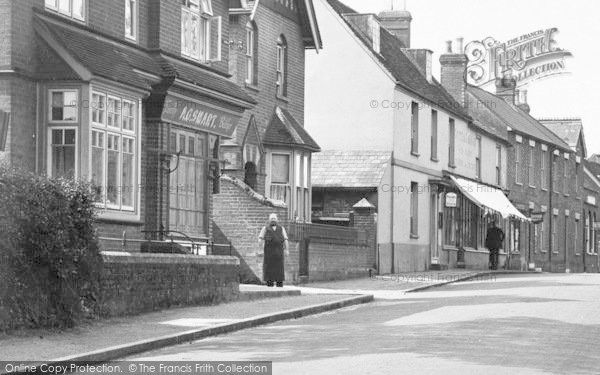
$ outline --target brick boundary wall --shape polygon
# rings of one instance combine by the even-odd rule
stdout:
[[[332,244],[315,241],[311,241],[309,245],[309,269],[308,282],[338,280],[364,277],[369,276],[369,272],[372,267],[372,248],[367,246]],[[295,242],[290,244],[291,248],[299,244]]]
[[[169,254],[154,254],[115,252],[101,252],[104,260],[101,284],[101,306],[103,315],[109,316],[132,315],[177,306],[208,305],[236,300],[239,295],[238,275],[239,271],[239,260],[233,257],[223,256],[204,256]]]

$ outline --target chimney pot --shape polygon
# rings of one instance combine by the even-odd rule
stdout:
[[[456,39],[457,45],[457,49],[456,53],[461,54],[463,54],[464,53],[463,48],[463,43],[464,39],[463,37],[459,37]]]
[[[453,41],[450,40],[446,41],[447,49],[446,53],[451,54],[452,52],[452,42]]]

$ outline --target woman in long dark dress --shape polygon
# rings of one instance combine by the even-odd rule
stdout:
[[[278,224],[278,219],[276,214],[270,214],[268,223],[261,231],[259,238],[259,245],[264,249],[263,270],[263,280],[267,282],[267,286],[271,287],[276,283],[278,287],[282,287],[285,278],[284,265],[284,254],[289,256],[288,247],[288,238],[284,227]]]

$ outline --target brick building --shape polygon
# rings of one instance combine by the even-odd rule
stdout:
[[[142,238],[144,230],[149,238],[161,239],[166,232],[195,240],[206,240],[212,238],[213,194],[219,192],[222,145],[244,139],[252,113],[257,119],[258,137],[264,137],[266,109],[280,115],[272,123],[290,125],[293,130],[302,120],[303,86],[298,82],[303,73],[304,48],[319,48],[318,30],[311,20],[311,1],[261,1],[261,10],[255,10],[257,2],[242,1],[231,9],[230,1],[220,0],[161,1],[157,0],[33,0],[0,2],[6,20],[0,27],[3,40],[0,50],[0,109],[11,114],[7,148],[0,156],[14,166],[55,177],[79,178],[92,182],[98,194],[99,220],[98,230],[106,248],[121,247],[115,238]],[[252,9],[264,26],[252,60],[259,75],[257,84],[240,85],[244,70],[240,57],[247,46],[246,38],[239,39],[239,24],[233,12],[240,8]],[[292,20],[284,27],[283,18]],[[280,110],[273,109],[278,99]],[[255,107],[259,112],[248,113]],[[294,149],[287,143],[283,148]]]
[[[583,161],[584,174],[583,203],[583,211],[582,215],[583,229],[581,237],[582,245],[580,253],[582,258],[584,272],[600,272],[600,258],[599,254],[600,242],[598,223],[600,216],[600,176],[600,164],[593,162],[588,159]]]

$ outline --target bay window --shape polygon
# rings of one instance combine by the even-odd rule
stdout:
[[[85,20],[85,0],[45,0],[45,8],[54,11],[64,16],[78,20],[83,21]]]
[[[94,92],[92,98],[91,120],[92,124],[91,135],[91,169],[92,183],[98,194],[98,206],[112,210],[127,211],[134,211],[135,205],[135,194],[137,142],[136,110],[133,102],[119,97],[110,95],[106,93]]]
[[[202,61],[217,61],[221,59],[221,25],[222,21],[220,16],[213,16],[211,0],[182,0],[181,37],[181,52],[183,56]]]

